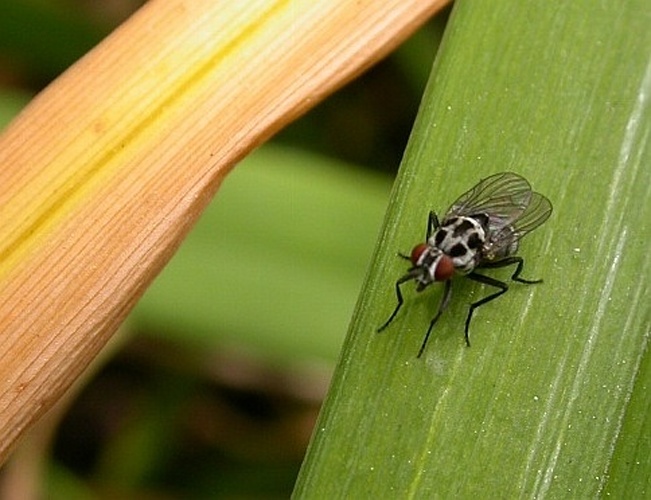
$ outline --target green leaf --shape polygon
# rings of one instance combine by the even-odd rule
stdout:
[[[651,53],[650,6],[646,0],[617,3],[571,2],[463,1],[456,2],[404,159],[374,261],[354,315],[346,343],[295,490],[296,498],[423,498],[516,497],[589,498],[608,492],[616,499],[648,493],[651,464],[649,457],[649,364],[647,346],[651,325],[651,303],[649,296],[651,222]],[[525,259],[524,278],[545,278],[542,285],[513,284],[507,294],[477,310],[470,329],[472,348],[464,346],[463,330],[468,304],[490,293],[488,288],[462,278],[454,281],[450,306],[437,324],[422,359],[415,358],[423,336],[441,298],[442,287],[433,286],[418,295],[411,286],[404,286],[405,307],[382,335],[375,332],[395,307],[394,282],[407,268],[395,251],[407,251],[424,236],[428,210],[444,211],[455,198],[484,177],[499,171],[518,171],[553,202],[555,212],[547,223],[522,241],[520,254]],[[485,273],[508,281],[508,269]]]

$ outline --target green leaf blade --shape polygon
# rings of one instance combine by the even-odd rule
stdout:
[[[371,496],[464,498],[489,492],[501,497],[591,497],[607,491],[627,491],[611,475],[627,469],[623,449],[633,447],[624,431],[634,423],[629,411],[650,397],[638,390],[646,361],[651,319],[649,296],[651,209],[651,147],[651,102],[649,8],[644,1],[599,6],[586,2],[550,5],[513,2],[485,3],[468,1],[456,4],[394,191],[383,236],[355,314],[337,372],[295,492],[298,497],[311,497],[317,492],[333,497]],[[463,345],[463,325],[468,305],[491,291],[467,280],[454,280],[452,303],[437,325],[422,360],[414,357],[441,295],[441,287],[418,294],[405,285],[405,305],[393,324],[379,335],[374,332],[396,306],[392,282],[405,271],[405,263],[395,257],[396,249],[405,252],[423,237],[428,209],[444,210],[456,197],[488,174],[509,170],[522,174],[555,205],[552,219],[522,242],[526,278],[544,278],[544,284],[530,286],[513,283],[506,295],[478,309],[471,325],[472,348]],[[485,273],[508,282],[508,270]],[[637,478],[651,475],[647,459]]]

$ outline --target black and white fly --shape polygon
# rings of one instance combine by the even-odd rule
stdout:
[[[403,258],[410,261],[412,265],[406,273],[396,281],[395,287],[398,304],[388,319],[377,331],[382,331],[393,321],[404,303],[400,287],[404,283],[412,280],[416,281],[416,290],[420,292],[433,283],[439,281],[444,281],[444,293],[437,312],[431,321],[417,356],[422,357],[433,327],[448,305],[451,294],[451,279],[455,273],[464,275],[473,280],[494,287],[499,290],[471,304],[465,323],[465,342],[469,346],[469,326],[474,310],[505,293],[509,289],[506,283],[476,272],[477,269],[499,268],[516,264],[511,280],[526,284],[537,284],[543,280],[528,280],[520,277],[524,263],[523,258],[515,255],[521,238],[545,222],[551,214],[552,206],[549,200],[541,194],[533,191],[528,181],[521,176],[511,172],[504,172],[487,177],[457,199],[447,211],[441,223],[434,211],[430,211],[427,226],[426,241],[415,246],[409,255],[398,254]]]

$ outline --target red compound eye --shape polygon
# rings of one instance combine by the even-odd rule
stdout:
[[[418,261],[424,253],[428,251],[428,246],[426,243],[422,243],[418,245],[417,245],[413,248],[411,252],[410,259],[413,265],[417,265]]]
[[[455,270],[453,262],[451,258],[444,254],[440,258],[436,267],[435,274],[435,281],[445,281],[449,279],[453,276]]]

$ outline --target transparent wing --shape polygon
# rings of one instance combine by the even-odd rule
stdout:
[[[529,204],[519,217],[511,221],[506,225],[499,223],[490,226],[486,248],[486,259],[490,261],[499,260],[514,254],[517,251],[519,240],[527,234],[542,224],[548,219],[552,212],[552,206],[550,201],[544,196],[534,191],[531,195]],[[494,223],[489,218],[489,224]]]
[[[494,241],[499,238],[502,233],[509,233],[509,240],[514,237],[518,240],[542,224],[548,219],[552,212],[552,206],[550,201],[543,195],[534,191],[531,195],[529,204],[519,217],[511,221],[509,224],[494,232],[494,237],[489,238]]]
[[[531,206],[532,194],[531,186],[526,179],[512,172],[506,172],[493,175],[482,180],[478,184],[458,198],[447,211],[445,218],[453,216],[470,216],[480,214],[487,214],[491,220],[490,225],[495,229],[511,225],[526,212],[529,206]]]

